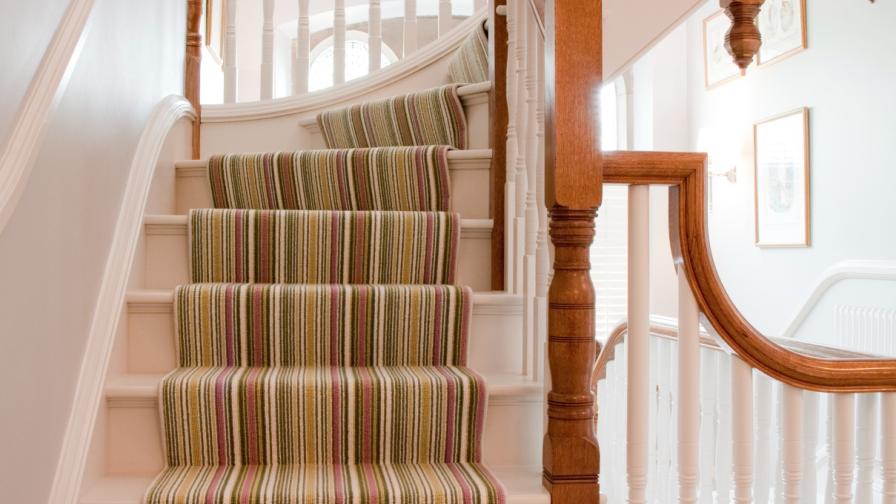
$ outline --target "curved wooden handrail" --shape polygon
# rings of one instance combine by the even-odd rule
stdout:
[[[631,152],[607,152],[604,156],[604,183],[670,185],[669,211],[670,221],[670,236],[676,268],[684,271],[699,306],[704,326],[715,332],[729,349],[749,364],[775,379],[801,389],[830,392],[865,392],[896,391],[896,359],[866,358],[822,358],[795,352],[764,336],[746,320],[728,296],[715,268],[709,243],[705,201],[706,155],[697,153]]]

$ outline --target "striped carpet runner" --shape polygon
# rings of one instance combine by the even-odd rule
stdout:
[[[146,504],[272,504],[305,503],[412,504],[503,504],[504,489],[481,463],[482,435],[487,395],[483,379],[465,366],[473,297],[469,288],[454,286],[460,228],[460,216],[451,212],[447,152],[466,145],[466,124],[455,84],[406,96],[324,114],[318,119],[330,150],[222,155],[209,159],[209,177],[214,209],[195,209],[189,214],[190,283],[176,288],[174,304],[178,368],[163,378],[159,396],[167,466],[144,495]],[[484,32],[476,32],[459,51],[450,73],[466,80],[482,77]]]

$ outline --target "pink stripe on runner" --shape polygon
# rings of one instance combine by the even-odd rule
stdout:
[[[271,213],[264,211],[258,213],[258,235],[259,243],[256,260],[259,264],[259,270],[255,276],[255,281],[261,283],[269,283],[274,281],[269,257],[269,253],[272,248],[270,243],[271,239]]]
[[[433,253],[434,231],[434,216],[431,214],[426,214],[426,239],[423,259],[424,271],[422,282],[425,283],[436,283],[434,277],[432,265],[434,261]]]
[[[354,336],[357,346],[356,355],[353,357],[354,365],[363,365],[367,350],[366,345],[366,335],[367,329],[366,325],[368,290],[366,286],[360,286],[357,291],[358,293],[358,315],[356,319],[358,324],[356,332]],[[371,362],[373,356],[369,356]]]
[[[230,369],[226,369],[218,373],[215,379],[215,403],[216,425],[218,456],[218,463],[223,464],[227,462],[227,441],[225,423],[225,418],[227,414],[225,402],[225,388],[229,377],[232,373]]]
[[[223,478],[223,476],[226,471],[226,467],[222,465],[216,468],[214,475],[205,496],[205,504],[215,504],[215,497],[218,491],[219,486]]]
[[[226,350],[225,361],[226,365],[231,366],[236,364],[235,352],[236,338],[236,333],[234,325],[234,300],[236,288],[233,284],[225,287],[225,338]]]
[[[234,269],[234,282],[244,282],[242,249],[243,241],[243,226],[242,228],[243,214],[240,210],[234,213],[234,239],[235,253],[233,269]],[[213,279],[205,279],[207,282]],[[224,273],[226,277],[226,271]]]
[[[444,288],[437,285],[434,289],[435,299],[433,340],[432,365],[437,365],[442,364],[442,347],[444,334],[442,329],[443,309]]]
[[[260,462],[257,452],[258,420],[256,414],[256,401],[257,399],[255,389],[256,383],[261,370],[257,368],[249,371],[245,378],[246,413],[247,429],[246,433],[248,444],[248,462],[251,466]]]
[[[455,477],[456,482],[460,485],[462,490],[463,496],[463,504],[473,504],[472,490],[467,481],[463,476],[455,463],[449,463],[448,466]]]
[[[336,284],[329,287],[331,293],[330,318],[330,365],[337,366],[341,364],[339,343],[340,339],[340,332],[339,328],[340,320],[338,315],[342,307],[342,296],[340,296],[340,289]]]
[[[252,345],[253,357],[253,361],[252,365],[260,366],[265,364],[263,361],[263,339],[264,330],[262,316],[262,307],[263,293],[261,288],[253,288],[252,296],[253,316],[253,329],[250,344]]]
[[[255,475],[258,470],[258,466],[252,465],[247,468],[245,477],[240,494],[240,504],[250,504],[254,502],[251,493],[255,478]]]

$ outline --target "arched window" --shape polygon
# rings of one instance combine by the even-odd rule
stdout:
[[[309,92],[327,88],[333,86],[334,44],[334,38],[330,36],[318,44],[312,51],[309,72]],[[369,52],[368,35],[362,32],[350,31],[346,33],[345,62],[345,75],[346,81],[361,77],[368,74],[369,60]],[[398,58],[395,54],[387,45],[383,43],[381,60],[384,67],[396,62]]]

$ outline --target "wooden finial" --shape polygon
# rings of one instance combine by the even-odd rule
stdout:
[[[727,50],[743,73],[752,62],[761,45],[761,35],[757,23],[757,18],[765,0],[720,0],[720,4],[732,22],[732,28],[726,33],[725,44]]]

